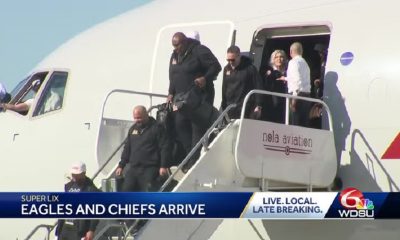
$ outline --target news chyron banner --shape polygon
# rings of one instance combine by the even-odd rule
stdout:
[[[31,218],[88,219],[92,218],[99,219],[118,219],[197,218],[241,218],[264,219],[340,219],[344,218],[361,219],[400,219],[400,193],[382,193],[362,192],[355,188],[348,188],[340,192],[204,192],[147,193],[63,193],[59,192],[45,193],[41,192],[37,193],[31,192],[16,193],[14,192],[0,193],[0,218]]]

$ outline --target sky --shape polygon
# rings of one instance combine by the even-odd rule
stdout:
[[[20,81],[44,58],[63,43],[83,31],[91,27],[108,19],[130,10],[149,1],[150,0],[0,0],[0,80],[6,87],[9,92]]]

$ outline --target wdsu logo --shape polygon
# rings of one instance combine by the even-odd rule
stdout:
[[[355,188],[348,188],[340,193],[339,199],[340,203],[345,209],[338,210],[340,217],[345,218],[374,218],[374,206],[372,201],[364,198],[362,192]]]

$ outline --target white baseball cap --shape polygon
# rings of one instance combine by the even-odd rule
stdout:
[[[200,36],[198,31],[187,31],[186,33],[185,31],[185,36],[189,38],[190,38],[200,41]]]
[[[39,79],[35,79],[37,80],[32,81],[31,85],[32,87],[39,86],[41,82],[41,80]]]
[[[81,162],[78,162],[74,163],[71,167],[70,173],[73,174],[80,174],[86,172],[86,167],[85,163]]]

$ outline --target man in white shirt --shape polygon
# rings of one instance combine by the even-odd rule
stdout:
[[[295,96],[310,97],[311,86],[310,83],[310,71],[309,67],[307,63],[302,56],[303,50],[301,43],[295,41],[290,47],[290,53],[291,59],[288,64],[287,75],[286,79],[288,84],[288,92]],[[301,126],[308,127],[308,123],[309,121],[308,117],[310,108],[310,103],[306,101],[291,99],[290,109],[292,114],[291,120],[291,124]]]

